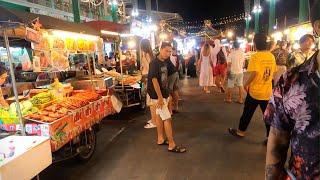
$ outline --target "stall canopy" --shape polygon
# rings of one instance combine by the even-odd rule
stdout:
[[[100,32],[102,30],[107,31],[120,33],[129,32],[130,30],[130,26],[128,25],[115,23],[107,21],[89,21],[91,22],[82,23],[86,25],[87,25],[96,30]]]
[[[7,9],[1,6],[0,7],[0,14],[1,20],[6,21],[11,19],[14,14],[17,22],[17,17],[19,21],[26,24],[29,24],[36,19],[39,18],[40,23],[42,24],[42,28],[49,29],[57,29],[71,32],[87,34],[99,36],[100,32],[90,27],[83,24],[79,24],[62,20],[48,16],[22,11]]]

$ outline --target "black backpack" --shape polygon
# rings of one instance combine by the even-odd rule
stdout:
[[[226,58],[222,50],[222,48],[221,48],[217,55],[217,64],[225,64],[226,62]]]

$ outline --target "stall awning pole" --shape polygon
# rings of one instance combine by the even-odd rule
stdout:
[[[7,51],[8,61],[9,59],[10,70],[10,74],[11,76],[13,89],[16,103],[16,108],[18,116],[20,123],[21,132],[24,137],[26,135],[25,132],[24,124],[21,111],[19,102],[18,93],[16,85],[14,70],[13,66],[11,53],[9,47],[9,42],[8,37],[6,31],[8,29],[4,28],[3,32],[3,36],[5,41],[5,46]]]

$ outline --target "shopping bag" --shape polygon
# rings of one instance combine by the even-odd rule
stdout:
[[[116,112],[119,113],[121,111],[123,104],[122,103],[116,96],[112,95],[111,98],[112,105]]]

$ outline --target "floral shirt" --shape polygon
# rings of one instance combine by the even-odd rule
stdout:
[[[317,63],[317,57],[318,51],[307,61],[301,65],[294,68],[284,74],[280,79],[269,102],[269,104],[265,113],[265,121],[271,124],[271,126],[280,130],[290,132],[291,136],[290,140],[291,148],[291,155],[288,172],[293,175],[298,179],[320,179],[320,130],[319,103],[320,99],[319,94],[319,88],[320,80]]]
[[[289,56],[287,64],[288,68],[292,68],[298,66],[302,64],[308,59],[315,53],[314,51],[310,51],[306,53],[304,53],[300,50],[298,50],[296,51],[291,53]]]

